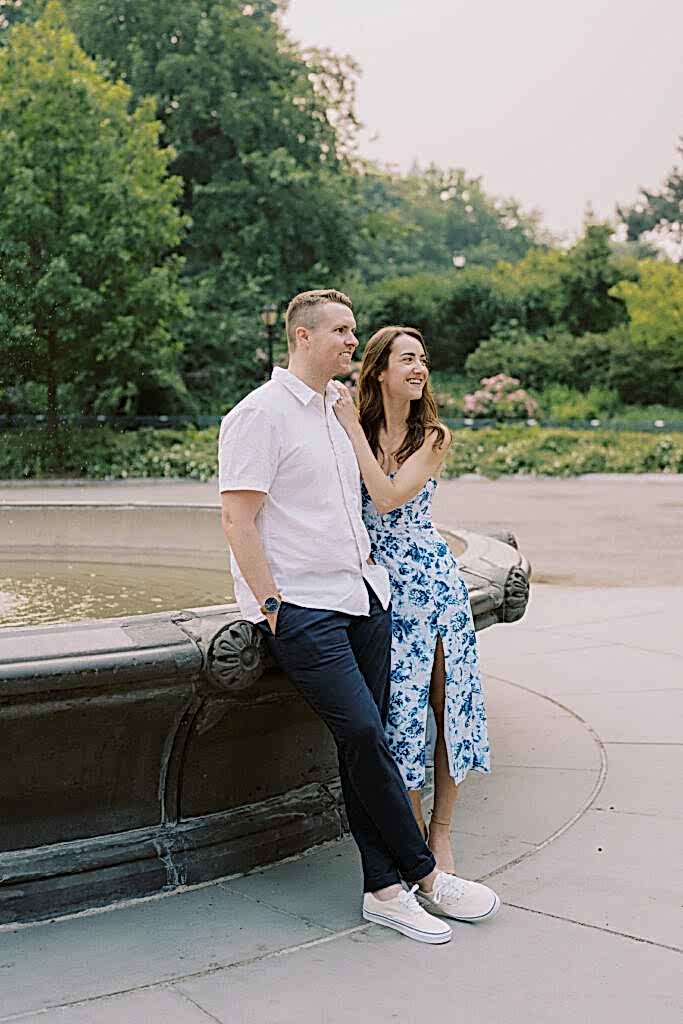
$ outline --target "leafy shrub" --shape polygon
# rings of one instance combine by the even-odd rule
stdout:
[[[517,378],[510,377],[501,373],[494,376],[480,379],[481,388],[472,394],[465,394],[463,402],[464,415],[470,417],[493,418],[501,420],[534,417],[538,410],[538,403],[519,386],[520,382]]]
[[[592,386],[609,386],[611,365],[617,336],[624,328],[605,334],[589,334],[577,338],[565,331],[551,331],[545,336],[537,336],[515,328],[499,331],[499,335],[485,341],[467,358],[465,370],[483,377],[502,372],[519,378],[525,387],[540,390],[552,384],[559,384],[581,390],[587,390]]]
[[[460,417],[462,413],[464,397],[474,387],[474,379],[460,375],[441,371],[435,371],[430,374],[431,382],[437,405],[442,415],[446,417]]]
[[[537,396],[541,418],[559,421],[601,419],[607,419],[613,416],[621,417],[619,396],[615,390],[592,386],[585,393],[562,384],[551,384]]]
[[[481,341],[489,336],[495,323],[514,316],[516,308],[510,308],[505,294],[497,287],[495,277],[482,267],[445,274],[422,274],[380,282],[365,292],[363,304],[358,306],[360,332],[367,335],[384,326],[394,324],[418,327],[424,334],[433,364],[438,369],[461,370],[467,356]]]
[[[498,335],[486,340],[466,359],[465,370],[469,373],[489,376],[501,372],[518,377],[525,387],[540,391],[553,383],[585,392],[595,387],[615,390],[622,402],[647,404],[656,403],[683,407],[683,355],[677,356],[673,347],[667,355],[660,347],[648,345],[633,333],[633,329],[622,325],[604,334],[587,334],[577,338],[566,332],[551,330],[544,336],[531,335],[517,327],[498,330]]]
[[[160,430],[152,428],[121,432],[105,428],[64,430],[61,435],[59,451],[55,450],[44,430],[9,431],[3,434],[0,450],[0,478],[21,479],[51,477],[86,477],[94,479],[116,479],[158,477],[177,477],[206,480],[216,475],[217,428],[174,430]]]
[[[505,474],[523,473],[554,476],[568,476],[589,472],[658,472],[683,473],[683,436],[603,431],[579,431],[507,425],[476,430],[456,429],[445,469],[447,477],[476,472],[493,477]],[[15,479],[57,477],[87,477],[93,479],[116,479],[156,477],[208,480],[215,476],[217,469],[217,427],[207,429],[115,431],[108,428],[72,430],[63,434],[63,453],[60,457],[49,447],[47,433],[38,430],[5,432],[0,439],[0,478]]]
[[[489,477],[521,473],[525,474],[563,477],[595,472],[639,473],[652,472],[683,473],[683,437],[630,432],[592,431],[579,431],[507,425],[473,431],[465,429],[456,431],[446,464],[446,475],[453,478],[466,473],[476,473]]]
[[[608,379],[608,384],[617,390],[622,400],[627,403],[658,403],[683,407],[683,327],[680,328],[681,334],[678,344],[667,350],[664,346],[647,344],[633,327],[615,332],[611,339],[612,349]],[[678,272],[683,279],[683,272]]]

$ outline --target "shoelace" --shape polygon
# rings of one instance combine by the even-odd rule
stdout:
[[[421,906],[414,895],[418,888],[417,883],[409,890],[405,890],[400,893],[398,897],[398,900],[401,906],[405,908],[408,912],[413,913],[418,912],[423,913],[423,910]]]
[[[435,903],[440,903],[443,897],[459,902],[465,894],[465,886],[460,879],[456,876],[442,872],[438,874],[433,887],[432,897]]]

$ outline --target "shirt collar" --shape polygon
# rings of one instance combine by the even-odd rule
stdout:
[[[283,385],[304,405],[308,405],[316,396],[320,398],[323,397],[290,371],[281,367],[273,367],[272,379]],[[334,385],[330,382],[327,386],[325,396],[328,403],[332,404],[340,397]]]

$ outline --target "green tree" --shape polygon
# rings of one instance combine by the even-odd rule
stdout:
[[[639,263],[639,279],[635,281],[620,281],[612,290],[612,294],[626,304],[630,320],[628,337],[624,339],[619,359],[614,362],[613,378],[621,393],[630,401],[653,401],[683,405],[683,270],[674,264],[651,260],[646,260]]]
[[[351,170],[355,129],[353,64],[325,51],[303,52],[288,39],[278,20],[279,5],[271,0],[257,0],[247,5],[239,0],[161,0],[151,5],[132,0],[64,0],[69,20],[83,48],[131,86],[135,103],[143,96],[154,95],[163,129],[162,140],[176,151],[170,170],[184,179],[179,204],[192,223],[181,250],[186,262],[184,276],[195,315],[185,334],[184,375],[204,408],[217,410],[234,397],[235,365],[244,367],[244,391],[263,373],[254,355],[260,339],[247,340],[258,328],[258,310],[264,298],[282,302],[297,290],[332,283],[353,261],[355,249],[355,177]]]
[[[628,316],[624,302],[610,289],[627,275],[634,276],[634,266],[616,258],[610,243],[612,228],[606,224],[588,224],[584,236],[570,249],[560,271],[560,285],[563,303],[559,313],[559,321],[567,327],[572,334],[601,333],[627,321]]]
[[[505,297],[497,288],[493,275],[485,269],[475,267],[445,274],[419,274],[376,283],[363,294],[358,309],[358,320],[362,334],[368,334],[385,325],[393,324],[414,326],[424,332],[434,369],[461,370],[467,356],[481,341],[489,336],[495,323],[510,318],[515,311],[508,308]]]
[[[463,169],[441,169],[432,165],[423,170],[416,168],[406,175],[399,176],[368,167],[361,183],[358,266],[362,278],[370,282],[384,278],[424,272],[445,272],[453,269],[453,260],[457,259],[467,266],[493,266],[500,260],[517,261],[539,243],[538,213],[524,213],[515,200],[494,198],[485,192],[480,178],[469,177]]]
[[[0,199],[0,315],[1,373],[6,381],[45,381],[51,431],[56,427],[60,385],[67,382],[85,411],[141,411],[163,396],[170,397],[183,393],[177,367],[179,347],[170,327],[185,313],[185,295],[178,282],[180,260],[170,253],[182,237],[182,220],[174,204],[180,191],[179,179],[167,176],[171,151],[158,146],[160,127],[153,114],[153,102],[142,102],[131,115],[131,89],[123,83],[108,83],[79,47],[59,4],[51,2],[37,22],[13,27],[0,51],[0,161],[4,179]]]
[[[651,191],[644,188],[640,190],[640,197],[633,205],[618,208],[619,215],[627,228],[627,236],[630,241],[648,241],[656,243],[674,243],[669,247],[672,258],[679,261],[683,258],[683,169],[675,165],[659,191]],[[683,137],[680,138],[677,151],[683,159]]]
[[[508,325],[512,329],[519,327],[532,334],[538,334],[560,323],[566,306],[563,277],[567,261],[567,254],[559,250],[538,248],[530,251],[523,259],[516,263],[501,261],[496,267],[493,273],[495,284],[516,322]]]

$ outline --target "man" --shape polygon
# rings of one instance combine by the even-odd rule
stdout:
[[[299,294],[288,304],[286,327],[290,357],[288,370],[276,368],[270,381],[247,396],[222,421],[219,446],[219,481],[224,529],[230,546],[236,597],[244,617],[261,629],[278,664],[330,729],[338,748],[340,776],[350,827],[360,851],[364,878],[363,917],[424,942],[443,943],[453,936],[450,927],[435,914],[473,920],[495,914],[499,900],[490,889],[439,872],[413,816],[406,790],[384,737],[389,692],[391,625],[387,571],[371,561],[369,539],[362,520],[359,471],[351,445],[332,408],[338,394],[330,379],[348,371],[357,342],[351,301],[339,291],[319,290]],[[414,887],[405,891],[401,878]]]

